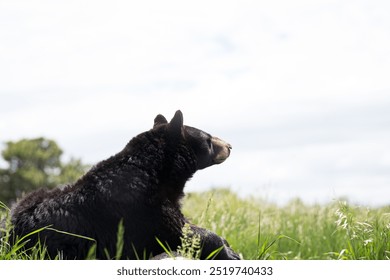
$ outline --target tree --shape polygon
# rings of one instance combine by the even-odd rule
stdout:
[[[24,139],[14,142],[11,141],[6,143],[6,147],[2,154],[3,158],[8,164],[8,168],[4,169],[0,169],[0,201],[8,204],[15,200],[23,194],[41,187],[52,188],[57,185],[74,181],[82,175],[86,170],[87,166],[82,164],[81,160],[73,159],[66,163],[61,162],[62,151],[55,141],[43,138],[37,138],[35,139]]]

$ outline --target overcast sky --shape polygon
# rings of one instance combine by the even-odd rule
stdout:
[[[307,202],[327,202],[344,195],[354,202],[370,205],[390,205],[390,1],[365,0],[227,1],[39,1],[1,0],[0,5],[0,142],[43,136],[56,140],[65,152],[65,158],[73,156],[93,164],[121,150],[132,137],[151,128],[155,115],[162,112],[169,120],[177,109],[182,110],[186,124],[200,128],[231,143],[233,147],[231,156],[224,164],[198,172],[188,185],[187,191],[204,190],[211,187],[229,187],[243,194],[251,194],[282,203],[298,196]]]

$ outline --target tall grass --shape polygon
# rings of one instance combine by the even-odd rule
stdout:
[[[21,260],[43,260],[49,258],[45,247],[39,242],[32,247],[28,249],[24,249],[24,245],[28,242],[30,237],[35,234],[37,234],[41,231],[47,228],[42,228],[32,232],[24,236],[20,237],[13,241],[11,246],[11,237],[10,233],[11,229],[10,216],[10,209],[4,204],[0,202],[0,260],[12,260],[16,259]]]
[[[257,198],[242,199],[235,194],[227,190],[217,190],[201,193],[192,193],[187,195],[183,203],[183,212],[195,224],[213,231],[228,240],[232,248],[246,259],[353,259],[390,259],[390,206],[374,209],[350,205],[344,201],[338,201],[325,205],[306,205],[299,200],[295,200],[282,207]],[[0,205],[0,220],[4,221],[0,236],[0,260],[9,259],[43,259],[48,258],[45,248],[40,243],[28,251],[23,251],[23,243],[28,240],[29,235],[20,238],[13,246],[9,245],[9,232],[11,228],[9,220],[9,209],[4,205]],[[196,258],[199,240],[192,241],[184,235],[181,248],[168,248]],[[117,252],[115,256],[107,256],[108,259],[119,259],[122,251],[124,230],[122,222],[118,226],[118,233],[117,240],[113,240],[116,244]],[[95,255],[95,248],[91,248],[88,258],[93,259]],[[56,258],[61,259],[61,255]],[[144,255],[139,258],[144,259]]]
[[[226,190],[220,190],[201,193],[193,193],[186,196],[183,212],[196,224],[209,229],[226,238],[232,247],[246,259],[386,259],[390,259],[390,207],[372,209],[350,205],[344,201],[339,201],[326,205],[306,205],[299,200],[295,200],[282,207],[256,198],[241,199],[235,194]]]

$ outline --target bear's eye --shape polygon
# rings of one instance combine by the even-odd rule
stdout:
[[[208,138],[207,141],[208,147],[211,148],[212,147],[212,143],[211,138]]]

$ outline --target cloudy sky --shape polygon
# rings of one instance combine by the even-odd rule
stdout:
[[[243,194],[260,196],[281,204],[297,196],[307,202],[327,202],[344,195],[354,202],[370,205],[390,205],[390,2],[374,0],[218,1],[83,1],[40,1],[2,0],[0,4],[0,142],[43,136],[56,140],[65,152],[65,159],[73,156],[93,164],[121,150],[132,137],[151,128],[155,115],[162,112],[169,120],[177,109],[182,109],[186,124],[200,128],[231,143],[233,147],[231,157],[223,164],[197,173],[188,185],[187,191],[204,190],[211,187],[229,187]]]

